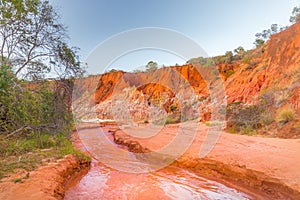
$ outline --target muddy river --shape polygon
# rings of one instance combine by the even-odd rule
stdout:
[[[65,200],[71,200],[82,199],[86,200],[93,199],[93,200],[100,199],[140,200],[163,199],[186,199],[188,200],[195,199],[251,199],[250,196],[242,192],[224,185],[215,181],[209,180],[183,169],[170,166],[160,170],[153,172],[139,174],[135,174],[118,171],[107,166],[96,159],[92,159],[91,167],[87,172],[83,172],[68,183],[65,196]],[[79,140],[75,144],[76,147],[82,150],[89,149],[89,144],[82,144]],[[93,135],[96,129],[88,129],[80,134]],[[107,132],[97,133],[98,134],[104,134],[113,141],[111,134]],[[126,154],[132,158],[134,154],[130,152]],[[121,159],[119,165],[124,165],[125,163]],[[111,155],[107,151],[103,151],[104,154]],[[123,148],[115,144],[114,145],[119,148]],[[111,159],[115,159],[113,156]]]

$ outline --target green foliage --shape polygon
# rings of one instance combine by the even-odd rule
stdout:
[[[180,115],[173,116],[169,115],[171,116],[167,116],[165,120],[166,120],[165,123],[166,124],[172,124],[179,123],[181,120]]]
[[[238,103],[233,103],[229,105],[228,104],[227,113],[228,124],[229,128],[230,128],[234,127],[234,130],[237,131],[244,133],[250,134],[251,133],[256,129],[261,127],[262,125],[262,115],[267,112],[266,111],[264,107],[260,105],[255,105],[243,106],[242,104]]]
[[[240,46],[238,48],[234,49],[234,54],[235,52],[234,59],[238,60],[244,57],[244,56],[246,52],[244,48]]]
[[[108,73],[118,72],[117,71],[119,70],[113,69],[109,70]]]
[[[295,23],[300,21],[300,7],[294,7],[292,12],[292,16],[290,17],[290,21],[291,23]]]
[[[243,47],[241,46],[240,46],[233,51],[237,54],[241,54],[245,53],[245,51]]]
[[[282,124],[286,123],[295,119],[296,115],[294,110],[290,107],[286,108],[283,108],[276,112],[277,109],[276,104],[276,97],[273,89],[267,89],[269,90],[264,90],[261,94],[259,103],[255,105],[244,105],[239,102],[234,102],[228,105],[226,115],[227,113],[228,126],[228,130],[234,132],[239,132],[245,134],[255,134],[258,129],[268,126],[272,124],[276,121]]]
[[[22,182],[22,178],[18,178],[14,180],[14,183],[21,183]]]
[[[197,58],[193,58],[187,61],[188,64],[200,64],[204,67],[206,67],[214,65],[214,61],[213,58],[209,58],[199,57]]]
[[[45,81],[37,83],[29,83],[17,80],[11,72],[10,68],[6,66],[1,66],[0,77],[8,74],[7,78],[0,79],[1,90],[0,93],[0,134],[4,135],[8,135],[15,132],[16,133],[9,137],[20,137],[17,135],[26,133],[39,135],[40,140],[42,140],[40,134],[45,133],[53,135],[63,132],[68,132],[71,130],[72,122],[72,116],[69,108],[70,96],[70,89],[66,88],[62,80],[56,84]]]
[[[31,80],[42,79],[46,73],[50,72],[55,73],[60,77],[71,77],[83,73],[78,55],[78,48],[74,47],[69,47],[66,42],[68,38],[65,26],[59,22],[60,17],[47,0],[0,0],[0,39],[1,43],[0,52],[0,65],[11,65],[13,62],[13,70],[15,74]]]
[[[265,126],[267,126],[271,124],[275,121],[275,118],[274,113],[270,112],[263,112],[261,116],[261,120],[260,120],[262,125]]]
[[[145,68],[146,68],[146,72],[153,72],[157,70],[158,68],[158,64],[157,63],[153,61],[149,61]]]
[[[197,58],[193,58],[186,62],[189,64],[200,64],[204,67],[214,66],[212,65],[216,64],[220,64],[224,63],[227,64],[231,64],[234,58],[233,52],[232,51],[228,51],[224,54],[226,55],[217,56],[210,58],[199,57]],[[240,47],[239,48],[235,50],[238,51],[241,53],[242,53],[243,49],[244,48]]]
[[[198,101],[203,102],[208,98],[206,96],[202,96],[202,97],[198,99]]]
[[[240,130],[241,134],[248,135],[252,135],[256,134],[256,129],[255,131],[251,125],[247,125],[249,126],[243,127],[242,126]]]
[[[214,60],[211,58],[207,58],[205,63],[201,64],[204,66],[202,67],[207,67],[215,65],[214,64]]]
[[[286,108],[279,110],[279,111],[277,115],[277,118],[276,118],[278,122],[282,122],[286,123],[291,121],[295,119],[295,115],[296,115],[294,110],[291,108]]]
[[[243,103],[240,101],[234,101],[236,102],[232,102],[228,105],[229,109],[231,106],[237,105],[241,105]]]
[[[247,56],[244,56],[243,59],[243,63],[246,64],[250,64],[251,62],[251,57]],[[260,44],[257,45],[260,46]]]
[[[69,47],[65,41],[68,37],[66,34],[66,28],[59,21],[59,16],[47,0],[0,0],[0,39],[1,43],[0,52],[0,158],[0,177],[7,172],[10,172],[17,168],[31,169],[41,162],[42,158],[47,157],[55,157],[64,155],[69,153],[78,154],[73,148],[71,144],[68,140],[68,135],[72,130],[73,122],[70,107],[73,83],[71,79],[65,79],[82,75],[83,71],[77,54],[78,48],[73,47]],[[45,75],[50,72],[56,72],[59,78],[52,81],[48,81],[43,79]],[[44,155],[41,149],[47,149],[51,150],[51,154]],[[27,81],[32,79],[32,83]]]
[[[296,125],[295,123],[293,127],[296,129],[300,129],[300,123],[296,123]]]
[[[181,115],[179,114],[171,114],[165,117],[165,118],[153,121],[153,124],[160,125],[174,124],[182,122],[181,121]]]
[[[50,160],[56,160],[64,157],[65,155],[72,154],[81,159],[85,161],[90,161],[90,158],[74,148],[68,138],[68,135],[64,134],[60,134],[55,136],[52,136],[48,134],[42,134],[44,144],[42,148],[41,146],[40,139],[36,135],[32,134],[19,138],[12,138],[4,140],[0,137],[0,179],[8,174],[12,173],[17,169],[24,169],[28,171],[34,170],[37,166],[41,164],[47,160],[50,162]],[[29,177],[28,173],[24,178],[20,178],[20,181]]]
[[[265,40],[261,39],[260,36],[257,35],[255,36],[259,38],[256,38],[254,44],[256,47],[257,48],[261,47],[265,44]]]
[[[272,24],[270,28],[270,29],[263,30],[261,33],[256,33],[255,36],[256,38],[254,43],[257,48],[262,47],[265,43],[271,36],[272,35],[277,33],[287,28],[288,27],[280,27],[279,29],[278,24]]]
[[[229,70],[228,72],[227,70],[225,75],[227,78],[234,74],[234,71],[233,70]]]
[[[223,63],[227,64],[231,64],[233,60],[233,55],[232,51],[227,51],[225,54],[225,55],[213,57],[214,62],[217,64],[221,64]]]
[[[134,71],[133,69],[133,73],[142,73],[143,71],[139,69],[135,69]]]
[[[231,63],[233,59],[233,55],[232,51],[227,51],[225,54],[224,60],[225,58],[224,62],[227,64]]]
[[[233,124],[233,126],[229,127],[228,131],[227,129],[228,132],[233,134],[237,132],[236,128]]]
[[[9,67],[5,65],[1,65],[0,68],[0,98],[4,98],[8,93],[9,90],[13,83],[13,77],[14,79],[13,73],[10,67]]]
[[[170,112],[174,112],[178,110],[178,107],[175,105],[173,104],[169,106],[169,110]]]

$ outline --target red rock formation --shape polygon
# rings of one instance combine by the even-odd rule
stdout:
[[[215,66],[225,86],[228,104],[234,102],[238,101],[249,104],[257,103],[262,95],[269,92],[275,96],[277,108],[289,104],[298,111],[300,99],[299,95],[300,65],[300,23],[296,23],[286,30],[272,36],[265,46],[251,51],[249,63],[242,60],[235,60],[229,64],[218,64]],[[160,69],[153,73],[126,73],[121,71],[108,73],[96,76],[92,76],[86,79],[84,87],[88,88],[90,82],[97,82],[97,88],[94,99],[95,103],[98,104],[107,100],[115,93],[122,92],[125,87],[132,87],[142,92],[147,100],[153,99],[167,93],[170,101],[165,102],[164,106],[167,111],[179,90],[187,90],[183,86],[187,80],[199,99],[209,96],[209,89],[216,78],[213,71],[209,71],[212,68],[189,64],[181,66],[174,66]]]

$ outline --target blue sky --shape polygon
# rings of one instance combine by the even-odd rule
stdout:
[[[256,33],[268,28],[275,23],[284,26],[289,24],[289,19],[293,7],[300,5],[299,0],[220,0],[131,0],[49,0],[62,16],[62,22],[67,26],[70,37],[70,43],[81,48],[81,56],[84,61],[93,49],[100,43],[112,36],[121,32],[136,28],[149,27],[156,27],[172,29],[181,33],[189,37],[195,41],[206,51],[209,56],[213,56],[223,54],[228,50],[232,50],[239,46],[243,46],[246,50],[254,47],[253,43]],[[137,52],[124,56],[110,66],[110,68],[132,69],[147,63],[150,59],[156,61],[160,64],[171,65],[177,63],[181,64],[186,61],[173,55],[156,51],[146,51],[142,52]]]

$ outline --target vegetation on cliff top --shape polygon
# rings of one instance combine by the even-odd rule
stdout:
[[[192,64],[194,64],[199,63],[205,67],[215,64],[230,64],[235,61],[239,61],[241,60],[245,63],[249,63],[250,61],[253,50],[245,50],[243,47],[239,46],[232,52],[233,51],[228,51],[223,55],[213,57],[209,58],[200,57],[196,58],[191,58],[191,59],[187,61],[187,63]],[[270,39],[271,35],[278,33],[288,28],[288,26],[281,27],[277,24],[272,24],[270,28],[262,31],[263,32],[257,33],[255,35],[255,40],[253,44],[254,44],[256,49],[261,47]],[[300,7],[294,7],[290,18],[290,22],[293,24],[299,22],[300,20]]]

